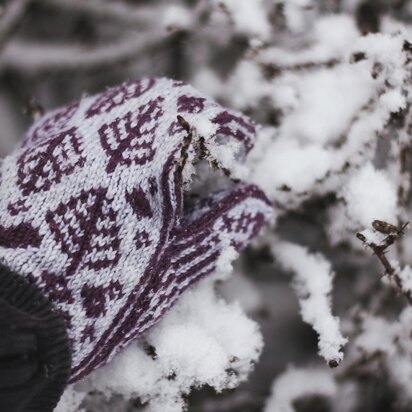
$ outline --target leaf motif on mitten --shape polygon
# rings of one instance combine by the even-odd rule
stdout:
[[[138,219],[147,218],[152,218],[153,214],[149,198],[140,186],[134,188],[131,193],[127,192],[126,195],[126,199],[131,206],[135,214]]]
[[[181,96],[180,96],[177,102],[178,108],[178,113],[200,113],[204,110],[205,102],[206,99],[204,98],[193,96],[183,95]]]
[[[259,230],[263,225],[265,220],[265,216],[261,213],[251,213],[248,211],[242,211],[240,215],[235,217],[227,215],[223,217],[224,229],[231,233],[235,233],[243,239],[240,241],[236,240],[234,237],[231,242],[231,246],[232,246],[238,251],[242,250],[246,244],[248,244],[257,234]]]
[[[52,139],[48,140],[43,143],[25,150],[18,161],[18,183],[24,196],[28,196],[29,194],[48,190],[55,184],[60,183],[63,177],[71,175],[76,168],[83,167],[86,159],[83,153],[82,144],[77,129],[74,127],[59,134]]]
[[[15,226],[7,227],[0,224],[0,247],[4,247],[12,249],[19,248],[39,247],[42,241],[42,237],[37,229],[28,223],[21,223]]]
[[[245,146],[247,153],[253,148],[254,143],[251,139],[250,136],[255,134],[255,127],[250,123],[245,121],[245,119],[241,116],[236,115],[227,111],[222,111],[213,119],[213,123],[219,126],[216,133],[235,138]]]
[[[68,288],[68,280],[65,276],[52,273],[45,271],[41,274],[41,278],[44,283],[44,285],[48,292],[48,296],[52,301],[62,303],[74,304],[74,299],[72,291]]]
[[[79,106],[79,102],[74,102],[66,107],[56,110],[52,112],[47,115],[28,132],[24,140],[24,145],[27,146],[34,143],[39,143],[50,138],[65,129],[66,129],[69,122],[72,118],[76,112]]]
[[[94,319],[105,315],[107,310],[107,303],[120,298],[124,296],[123,287],[119,281],[111,281],[106,285],[98,286],[85,284],[82,288],[80,294],[82,298],[84,307],[86,311],[86,315],[91,318]]]
[[[152,160],[155,154],[155,149],[153,145],[158,125],[158,120],[163,113],[161,104],[164,99],[160,96],[141,106],[135,111],[130,111],[121,118],[117,118],[109,124],[104,124],[100,127],[99,132],[102,146],[109,157],[109,161],[107,167],[107,172],[112,173],[119,164],[128,165],[137,164],[142,165]]]
[[[136,98],[142,95],[149,90],[155,85],[155,79],[145,79],[135,82],[127,82],[108,90],[107,92],[100,95],[93,103],[86,113],[86,118],[88,118],[105,113],[109,113],[113,109],[124,104],[128,100],[132,98]]]
[[[25,203],[23,199],[20,199],[15,202],[10,202],[8,205],[7,209],[11,216],[18,216],[16,215],[22,214],[29,211],[29,205]]]
[[[107,197],[107,191],[101,188],[82,192],[80,196],[71,198],[67,203],[60,203],[56,210],[50,210],[46,215],[46,221],[55,241],[59,244],[61,251],[69,257],[70,263],[66,271],[67,275],[71,275],[80,267],[85,267],[96,270],[113,266],[117,264],[121,256],[119,248],[120,244],[119,233],[119,228],[116,222],[116,214],[112,207],[112,200]]]
[[[135,245],[138,250],[140,249],[149,247],[152,243],[149,233],[146,230],[142,229],[136,232],[135,241]]]

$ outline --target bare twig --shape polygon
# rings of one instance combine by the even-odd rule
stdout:
[[[301,63],[286,65],[280,65],[273,63],[261,63],[262,69],[266,76],[270,79],[274,78],[286,72],[302,72],[310,70],[318,70],[324,68],[331,68],[336,66],[342,63],[339,59],[332,58],[329,60],[317,62],[309,62]]]
[[[204,136],[198,136],[198,138],[194,145],[195,150],[198,152],[199,160],[206,159],[209,163],[213,170],[221,170],[226,177],[230,178],[233,182],[238,183],[238,180],[232,178],[231,173],[229,169],[223,167],[212,155],[206,145]],[[188,123],[183,117],[179,116],[177,118],[179,123],[187,133],[183,144],[180,159],[181,169],[182,171],[187,161],[188,155],[188,150],[193,141],[193,131]]]
[[[182,127],[187,133],[187,134],[184,139],[181,151],[179,162],[179,169],[181,176],[183,173],[183,171],[187,161],[188,157],[188,151],[193,139],[193,132],[188,122],[181,116],[177,116],[177,119],[179,123]]]
[[[146,28],[150,26],[154,20],[158,21],[162,11],[164,8],[148,6],[131,7],[124,2],[110,2],[98,0],[36,0],[37,2],[55,7],[59,9],[64,9],[89,15],[96,19],[101,19],[119,23],[135,28]]]
[[[5,43],[9,38],[21,20],[22,17],[30,0],[9,0],[2,10],[2,13],[0,17],[0,50]]]
[[[157,34],[134,35],[113,44],[105,45],[90,49],[72,46],[58,45],[60,46],[51,45],[31,44],[20,41],[14,41],[9,43],[0,57],[0,69],[12,69],[22,72],[34,73],[54,71],[65,71],[92,70],[111,66],[130,61],[134,61],[143,55],[147,55],[157,51],[164,47],[166,37],[171,35],[166,32],[162,35]]]
[[[198,2],[190,8],[182,4],[176,4],[176,2],[165,2],[154,5],[146,6],[139,4],[133,5],[129,2],[94,0],[30,0],[39,3],[59,9],[82,14],[88,16],[94,20],[100,20],[111,23],[119,24],[123,27],[127,27],[136,30],[146,30],[165,22],[170,15],[176,15],[176,10],[183,13],[187,10],[187,15],[192,17],[192,25],[197,27],[205,16],[209,9],[208,2]],[[187,22],[183,22],[183,26],[187,24]]]
[[[402,286],[402,282],[396,270],[389,261],[386,256],[386,250],[397,240],[404,234],[404,229],[408,226],[409,222],[406,223],[399,227],[380,221],[374,221],[372,225],[374,229],[382,233],[387,234],[382,243],[378,245],[367,240],[366,236],[361,233],[356,234],[357,238],[362,241],[365,245],[371,249],[378,258],[385,269],[385,273],[389,278],[393,280],[399,292],[404,294],[410,304],[412,304],[412,296],[409,291],[405,292]]]
[[[45,112],[44,108],[37,100],[34,96],[25,96],[24,101],[24,103],[23,112],[28,115],[35,121],[39,120],[44,114]]]

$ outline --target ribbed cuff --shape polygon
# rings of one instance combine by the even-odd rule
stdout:
[[[22,412],[46,412],[53,411],[59,400],[70,376],[71,364],[71,355],[70,346],[64,319],[53,309],[52,305],[36,285],[31,284],[23,277],[0,265],[0,299],[19,311],[19,316],[7,323],[19,322],[15,319],[22,319],[35,320],[38,325],[35,330],[38,342],[38,355],[45,369],[45,382],[24,408]],[[0,316],[0,323],[3,321]],[[19,324],[15,325],[18,329]]]

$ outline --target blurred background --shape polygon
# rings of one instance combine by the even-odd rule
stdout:
[[[346,45],[338,43],[348,35],[344,28],[349,24],[358,37],[410,24],[412,17],[412,3],[407,0],[321,0],[317,1],[301,0],[209,0],[2,0],[0,7],[0,157],[4,157],[13,150],[29,126],[45,112],[129,79],[163,76],[187,81],[225,105],[241,110],[269,130],[277,130],[288,115],[281,100],[272,101],[268,84],[289,72],[299,76],[307,71],[332,68],[339,59],[344,59]],[[264,410],[274,379],[290,365],[318,366],[325,363],[317,357],[317,334],[300,318],[298,300],[289,284],[291,278],[276,263],[266,247],[258,247],[246,251],[236,266],[237,275],[219,288],[226,299],[240,301],[244,309],[261,327],[265,344],[262,355],[249,380],[238,388],[219,394],[208,388],[192,392],[188,400],[189,412],[248,412]],[[382,270],[372,256],[345,243],[332,245],[323,227],[329,206],[336,199],[333,194],[315,195],[283,212],[277,226],[277,235],[289,241],[304,245],[314,251],[321,251],[332,263],[336,274],[333,296],[333,311],[338,314],[347,314],[360,302],[367,306]],[[294,410],[316,412],[331,411],[366,411],[383,412],[412,410],[409,403],[400,404],[397,390],[390,385],[385,371],[378,366],[369,371],[349,371],[345,387],[331,400],[326,397],[313,395],[300,397],[294,404]],[[86,410],[118,411],[117,400],[107,401],[96,396]],[[345,23],[332,25],[320,37],[316,22],[333,15],[345,16]],[[394,319],[400,308],[395,291],[389,290],[385,295],[390,302],[385,313]],[[277,49],[272,60],[262,57],[265,50]],[[350,382],[356,382],[359,396],[355,396]],[[313,53],[304,59],[304,50],[309,50]],[[292,59],[296,53],[302,58],[299,62]],[[137,407],[131,402],[129,411]],[[318,44],[321,52],[314,50]]]

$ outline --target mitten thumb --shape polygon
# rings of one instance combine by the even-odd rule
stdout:
[[[257,186],[243,183],[234,186],[229,189],[218,192],[198,203],[192,211],[184,216],[179,227],[173,235],[172,250],[169,256],[172,256],[170,270],[176,283],[184,288],[196,280],[213,272],[216,268],[217,263],[222,254],[232,248],[239,252],[247,246],[250,242],[273,217],[273,207],[265,195]]]
[[[189,212],[184,214],[178,226],[172,231],[169,245],[164,252],[156,269],[156,274],[148,286],[148,291],[152,291],[145,315],[140,317],[138,321],[145,324],[145,330],[163,315],[184,292],[188,288],[201,279],[217,271],[221,265],[230,263],[236,256],[233,250],[239,251],[246,247],[262,228],[266,224],[273,218],[273,207],[262,191],[254,185],[244,184],[239,184],[231,188],[218,192],[200,202]]]

